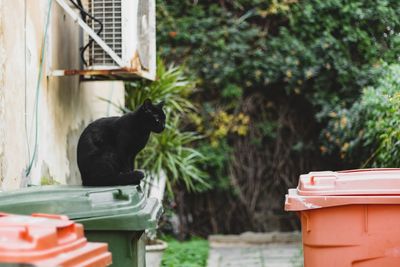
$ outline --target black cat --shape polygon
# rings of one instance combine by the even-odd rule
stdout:
[[[128,113],[120,117],[114,117],[102,118],[95,121],[88,125],[81,135],[78,143],[77,154],[78,165],[82,178],[82,184],[85,186],[104,186],[127,185],[137,185],[144,176],[142,172],[134,169],[134,161],[135,157],[145,146],[149,138],[151,132],[159,133],[163,131],[165,127],[165,115],[162,109],[163,103],[154,106],[148,98],[136,111]]]

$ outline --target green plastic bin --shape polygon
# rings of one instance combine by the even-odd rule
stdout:
[[[120,267],[145,267],[145,249],[144,230],[156,228],[158,220],[162,212],[162,207],[158,200],[153,198],[146,198],[145,194],[136,186],[104,187],[58,186],[38,186],[0,193],[0,211],[17,214],[47,213],[67,215],[71,219],[84,225],[86,238],[90,241],[97,242],[107,242],[112,253],[113,266]]]

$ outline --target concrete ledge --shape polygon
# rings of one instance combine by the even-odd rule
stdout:
[[[211,247],[230,246],[236,246],[240,244],[243,245],[258,245],[274,243],[291,243],[295,242],[297,243],[301,242],[301,232],[276,232],[262,233],[246,232],[239,235],[212,235],[208,237],[209,243]]]

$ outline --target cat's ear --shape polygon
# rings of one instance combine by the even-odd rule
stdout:
[[[165,101],[161,101],[160,103],[156,105],[158,108],[162,109],[165,103]]]
[[[152,106],[152,102],[151,99],[145,99],[143,103],[143,106],[145,110],[150,110],[151,106]]]

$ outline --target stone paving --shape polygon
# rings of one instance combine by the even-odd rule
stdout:
[[[282,242],[277,241],[265,243],[259,241],[255,243],[241,242],[237,240],[234,242],[222,242],[219,239],[216,243],[211,237],[210,242],[210,249],[207,267],[302,267],[301,243],[300,241]]]

